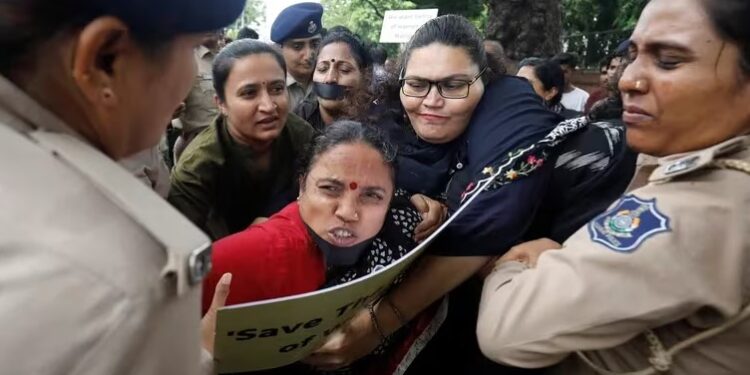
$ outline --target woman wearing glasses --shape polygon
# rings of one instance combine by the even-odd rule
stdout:
[[[536,143],[547,135],[560,120],[558,116],[546,110],[529,85],[521,79],[501,75],[504,70],[486,58],[480,34],[465,18],[449,15],[431,20],[418,30],[402,55],[399,98],[411,131],[385,123],[399,148],[397,186],[410,191],[443,198],[450,212],[454,212],[479,181],[490,177],[512,152]],[[484,365],[473,334],[480,284],[467,282],[482,266],[523,239],[547,185],[551,170],[544,162],[542,154],[527,156],[478,198],[446,229],[431,250],[403,281],[369,312],[365,311],[353,319],[340,335],[333,335],[326,345],[307,361],[322,368],[336,368],[348,364],[373,350],[387,336],[409,322],[417,342],[407,340],[396,352],[409,354],[395,357],[391,368],[409,369],[409,373],[479,373]],[[459,285],[447,305],[440,300]]]

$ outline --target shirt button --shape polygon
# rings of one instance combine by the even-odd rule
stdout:
[[[456,166],[457,169],[460,170],[465,166],[461,163],[458,163]]]

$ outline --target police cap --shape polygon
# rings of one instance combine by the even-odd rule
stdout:
[[[323,13],[323,7],[317,3],[306,2],[293,5],[286,8],[281,12],[274,22],[271,29],[271,40],[276,43],[281,44],[287,40],[291,39],[310,38],[320,34],[322,29],[322,25],[321,21]]]
[[[231,24],[241,15],[245,5],[245,0],[94,0],[82,0],[87,4],[88,8],[100,14],[109,14],[120,19],[136,32],[149,35],[175,35],[191,33],[207,32],[220,29]]]

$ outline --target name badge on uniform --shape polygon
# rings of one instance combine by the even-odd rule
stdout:
[[[646,200],[632,195],[624,196],[613,208],[599,216],[589,223],[588,228],[592,241],[599,243],[617,252],[629,253],[634,251],[648,238],[657,234],[671,231],[669,219],[659,211],[656,205],[656,199]]]

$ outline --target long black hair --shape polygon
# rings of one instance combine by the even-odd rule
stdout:
[[[544,89],[548,91],[553,88],[557,88],[557,94],[547,102],[548,106],[553,106],[558,104],[561,100],[564,92],[565,82],[564,73],[559,63],[551,59],[532,58],[528,58],[521,61],[519,65],[519,69],[525,66],[532,67],[537,78],[541,82]]]

